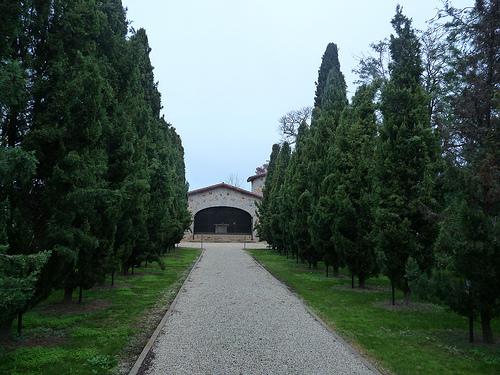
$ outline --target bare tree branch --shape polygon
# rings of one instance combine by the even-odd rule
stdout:
[[[231,173],[226,179],[225,183],[236,187],[241,188],[243,184],[242,180],[237,173]]]
[[[309,124],[311,118],[312,112],[312,107],[307,106],[300,109],[290,111],[284,115],[279,119],[279,129],[283,142],[287,142],[290,144],[294,144],[296,140],[297,132],[300,125],[304,122]]]

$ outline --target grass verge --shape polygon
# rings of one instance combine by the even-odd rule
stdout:
[[[191,267],[200,254],[200,249],[187,249],[181,248],[163,258],[166,266],[164,271],[154,264],[136,269],[135,275],[115,277],[115,287],[105,286],[97,287],[84,293],[84,301],[82,305],[75,304],[67,305],[62,304],[62,291],[56,291],[47,300],[25,315],[23,337],[0,345],[0,374],[20,375],[37,374],[108,374],[126,371],[133,363],[176,295]]]
[[[277,278],[283,282],[299,295],[328,325],[367,356],[375,360],[379,367],[400,375],[407,374],[500,374],[500,345],[498,339],[500,332],[500,322],[497,318],[492,324],[497,340],[496,345],[468,344],[467,339],[467,320],[441,306],[415,302],[410,307],[400,306],[393,309],[389,304],[390,293],[388,280],[384,277],[374,278],[367,281],[367,290],[350,289],[350,278],[346,275],[336,278],[326,278],[323,270],[310,270],[305,264],[297,264],[291,259],[287,259],[270,250],[249,250],[250,254]],[[476,337],[480,337],[479,324],[476,324]]]

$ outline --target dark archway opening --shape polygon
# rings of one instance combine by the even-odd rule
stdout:
[[[247,212],[238,208],[230,207],[221,206],[204,209],[196,213],[194,219],[194,234],[237,234],[252,235],[252,216]]]

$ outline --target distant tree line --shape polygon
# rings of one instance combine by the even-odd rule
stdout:
[[[395,289],[401,290],[408,304],[412,292],[433,301],[443,301],[456,311],[469,318],[470,340],[473,341],[473,322],[479,316],[484,343],[494,342],[490,321],[500,313],[500,206],[499,40],[499,3],[495,0],[476,1],[474,7],[461,10],[446,5],[426,32],[418,34],[399,6],[392,21],[394,31],[389,39],[373,45],[375,56],[362,59],[358,72],[360,84],[351,100],[347,99],[345,79],[340,69],[337,46],[332,43],[327,46],[319,72],[310,127],[305,121],[298,128],[293,151],[288,142],[273,146],[263,198],[258,210],[258,234],[281,254],[293,257],[315,268],[320,260],[335,276],[343,266],[351,273],[353,289],[356,278],[361,289],[368,278],[382,274],[387,276],[392,286],[392,303],[395,304]]]
[[[0,332],[6,335],[17,315],[20,329],[22,314],[47,296],[53,289],[64,289],[65,301],[71,301],[75,290],[79,290],[79,301],[84,290],[104,281],[106,275],[110,275],[112,283],[116,272],[127,273],[142,262],[157,261],[181,239],[190,222],[187,206],[187,186],[181,140],[175,130],[161,115],[161,101],[149,56],[150,50],[145,29],[130,30],[121,0],[44,0],[40,1],[0,1]]]

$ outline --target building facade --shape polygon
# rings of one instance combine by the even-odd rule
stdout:
[[[192,224],[184,239],[188,241],[219,241],[223,242],[236,241],[259,241],[255,228],[258,221],[256,212],[258,203],[262,198],[262,189],[265,178],[265,174],[250,177],[248,181],[252,183],[252,191],[245,190],[225,183],[221,183],[188,192],[188,203],[192,218]]]

